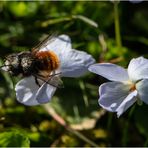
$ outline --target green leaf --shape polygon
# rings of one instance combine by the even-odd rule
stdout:
[[[6,132],[0,133],[0,147],[30,147],[30,142],[27,136],[24,134],[18,131],[10,131]]]
[[[17,17],[22,17],[32,15],[36,12],[38,7],[38,3],[36,2],[31,2],[27,3],[22,1],[20,2],[16,2],[8,3],[7,6],[8,4],[8,9],[9,9],[11,13]]]

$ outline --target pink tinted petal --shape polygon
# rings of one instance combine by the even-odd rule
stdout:
[[[136,85],[136,86],[138,93],[140,99],[147,104],[148,104],[148,79],[146,79],[139,81]]]
[[[129,79],[128,76],[126,69],[123,68],[114,64],[106,63],[102,63],[100,64],[94,64],[89,67],[89,71],[90,71],[97,74],[102,76],[112,81],[120,81],[118,82],[127,81]]]
[[[148,78],[148,60],[142,57],[138,57],[140,58],[135,58],[130,61],[128,68],[128,72],[130,79],[134,82],[135,82],[142,79]]]

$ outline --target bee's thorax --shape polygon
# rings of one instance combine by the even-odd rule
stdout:
[[[40,70],[45,70],[50,72],[57,69],[58,67],[59,69],[60,62],[59,64],[59,60],[57,56],[54,52],[50,51],[39,51],[41,52],[37,52],[35,55],[36,59],[37,57],[38,64],[39,65],[37,65]]]

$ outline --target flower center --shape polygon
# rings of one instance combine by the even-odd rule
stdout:
[[[135,90],[136,90],[136,85],[134,84],[132,84],[130,88],[130,90],[131,92]]]
[[[129,81],[125,83],[129,85],[129,91],[132,92],[135,90],[136,90],[136,84],[131,81]]]

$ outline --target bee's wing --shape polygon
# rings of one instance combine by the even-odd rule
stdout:
[[[54,34],[46,36],[41,42],[40,42],[34,47],[32,49],[33,52],[36,52],[45,47],[49,44],[51,43],[56,39],[57,35],[56,33]]]
[[[55,76],[51,76],[51,78],[46,82],[53,86],[57,87],[58,88],[63,88],[64,87],[63,82],[60,77],[59,75],[53,75]]]
[[[46,79],[48,78],[41,75],[34,74],[34,77],[37,78],[37,83],[38,81],[40,85],[40,81],[43,81],[55,87],[59,88],[63,88],[64,87],[63,82],[60,77],[60,74],[54,74],[48,77],[50,78]]]
[[[58,36],[55,35],[47,37],[48,38],[44,40],[46,41],[41,42],[41,45],[39,45],[37,50],[44,51],[45,51],[49,50],[54,52],[58,55],[56,56],[62,55],[60,54],[65,52],[66,49],[66,51],[72,48],[71,44],[71,40],[69,36],[63,34]]]

